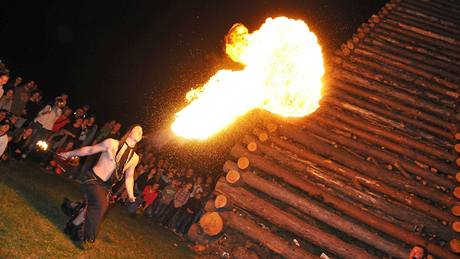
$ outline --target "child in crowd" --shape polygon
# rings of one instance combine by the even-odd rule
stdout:
[[[154,184],[150,185],[147,185],[142,193],[142,197],[144,201],[144,203],[142,207],[142,211],[145,211],[148,207],[152,205],[153,201],[154,202],[158,195],[158,192],[159,184]]]

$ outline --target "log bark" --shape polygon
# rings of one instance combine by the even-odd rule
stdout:
[[[366,227],[359,225],[332,212],[314,202],[287,190],[275,182],[268,181],[254,174],[243,171],[239,171],[244,182],[249,186],[287,204],[310,216],[315,218],[340,231],[366,243],[392,256],[403,258],[408,254],[408,251],[398,244],[392,243]],[[224,166],[224,171],[228,172],[228,171],[237,169],[236,164],[230,161],[227,161]]]
[[[338,110],[337,110],[330,107],[322,109],[322,116],[317,117],[318,121],[349,132],[358,137],[366,140],[370,143],[376,144],[380,147],[384,147],[397,153],[413,159],[427,164],[443,172],[454,176],[457,172],[455,167],[440,161],[431,158],[425,155],[424,153],[452,162],[456,159],[455,155],[434,148],[415,141],[402,135],[396,134],[373,125],[361,122],[356,118]],[[407,148],[401,145],[409,146]],[[365,131],[360,129],[367,129]]]
[[[439,84],[426,81],[415,76],[403,73],[402,73],[397,69],[391,66],[385,65],[380,64],[361,57],[357,55],[352,55],[348,57],[350,61],[368,67],[377,71],[385,73],[397,78],[406,82],[405,84],[401,86],[401,89],[410,93],[425,97],[441,103],[447,106],[451,107],[455,107],[455,99],[460,97],[460,94],[445,87]],[[420,87],[420,88],[412,86],[414,84]]]
[[[320,104],[333,105],[337,106],[349,113],[357,115],[365,119],[370,123],[376,125],[380,125],[384,128],[397,132],[399,131],[401,135],[409,136],[417,138],[420,143],[441,149],[451,150],[453,146],[452,141],[452,134],[448,134],[448,139],[442,135],[435,134],[426,130],[411,124],[411,122],[420,122],[409,117],[407,121],[405,117],[380,107],[369,102],[364,101],[346,94],[340,91],[335,91],[334,93],[330,93],[327,97],[323,97]],[[387,116],[387,114],[391,114],[396,116]],[[416,123],[417,125],[426,124],[420,123]]]
[[[290,258],[294,259],[303,258],[311,259],[316,258],[320,258],[305,250],[294,245],[269,231],[262,228],[252,221],[243,217],[238,217],[235,213],[231,212],[222,212],[221,215],[224,220],[225,225],[238,231],[252,239],[257,241],[261,243],[273,252],[282,256],[285,258]]]
[[[460,46],[460,44],[459,40],[440,33],[439,31],[432,31],[427,29],[420,25],[415,26],[411,25],[406,22],[399,21],[387,18],[385,21],[386,22],[393,25],[409,31],[417,33],[426,37],[445,42],[456,46]]]
[[[452,9],[445,9],[445,6],[441,5],[437,5],[427,1],[414,1],[406,0],[406,1],[401,4],[403,4],[413,6],[417,6],[424,9],[425,10],[429,10],[433,12],[439,17],[443,17],[443,19],[448,19],[455,22],[456,23],[458,23],[458,15],[460,15],[458,12]],[[457,14],[453,14],[454,11]]]
[[[307,148],[302,149],[287,141],[275,136],[270,136],[270,140],[276,145],[300,156],[305,159],[312,161],[310,157],[315,155],[309,151],[309,150],[328,158],[326,159],[336,161],[358,171],[362,174],[366,175],[390,185],[402,190],[408,191],[430,200],[436,201],[449,207],[458,204],[458,201],[451,196],[440,191],[407,179],[402,176],[387,171],[374,164],[353,157],[341,150],[328,145],[312,136],[304,136],[300,143]],[[340,170],[340,165],[336,167],[332,167],[334,172]],[[285,134],[287,132],[282,129],[281,134]],[[288,135],[293,133],[287,133]]]
[[[375,113],[381,115],[384,117],[400,123],[405,123],[400,127],[396,127],[403,131],[408,129],[407,124],[415,126],[418,129],[427,132],[419,135],[426,136],[430,136],[429,140],[432,141],[435,139],[441,138],[446,139],[452,141],[452,133],[447,131],[443,129],[438,128],[431,125],[422,121],[418,120],[408,116],[404,116],[397,113],[384,108],[382,108],[378,105],[371,103],[341,92],[339,92],[331,98],[337,99],[339,100],[335,100],[334,99],[335,103],[342,104],[342,108],[347,108],[343,105],[358,107]],[[452,145],[447,142],[443,139],[442,144],[444,146],[450,147]],[[435,138],[432,134],[436,135]]]
[[[379,24],[379,27],[383,27],[384,28],[393,30],[402,34],[402,35],[409,36],[413,38],[432,45],[444,48],[451,52],[457,53],[458,54],[459,53],[455,46],[449,43],[435,39],[431,38],[410,30],[406,28],[398,26],[397,24],[389,22],[386,20]]]
[[[418,7],[414,5],[408,5],[400,4],[397,9],[404,12],[408,14],[414,15],[430,21],[437,22],[445,26],[453,27],[457,27],[459,24],[455,22],[449,21],[445,19],[442,19],[445,17],[439,16],[439,15],[428,10],[424,10],[423,8]]]
[[[363,154],[377,158],[393,165],[398,163],[406,170],[414,174],[424,178],[434,183],[445,187],[452,188],[455,186],[453,182],[438,175],[434,174],[428,170],[421,168],[414,164],[401,159],[394,155],[380,150],[372,149],[367,145],[350,139],[348,138],[332,132],[322,127],[311,124],[306,125],[306,129],[324,138],[329,139],[358,151]],[[290,131],[284,130],[283,134],[300,143],[302,143],[302,139],[307,133],[289,127]],[[283,129],[287,127],[287,125],[283,125]]]
[[[269,161],[266,161],[257,155],[251,154],[240,145],[235,145],[231,151],[231,155],[235,157],[248,156],[253,166],[258,169],[268,174],[278,177],[288,184],[301,190],[310,196],[316,197],[320,197],[324,203],[329,204],[344,213],[378,230],[395,238],[403,241],[411,245],[418,245],[425,246],[433,254],[445,258],[456,258],[456,256],[439,246],[435,244],[428,242],[421,237],[415,234],[403,229],[377,217],[334,196],[320,189],[316,186],[305,181],[299,177]]]
[[[381,52],[393,55],[398,55],[400,61],[407,64],[412,65],[415,67],[435,73],[443,77],[447,78],[451,81],[455,82],[460,79],[457,75],[458,71],[456,68],[452,68],[452,64],[448,64],[442,61],[437,60],[429,57],[405,50],[400,47],[394,47],[384,43],[377,39],[368,37],[363,40],[363,41],[367,46],[371,46],[383,51]]]
[[[334,253],[343,258],[377,258],[370,254],[363,249],[350,244],[318,228],[303,221],[297,217],[286,212],[282,209],[273,205],[248,191],[240,187],[233,187],[226,183],[224,179],[221,178],[216,185],[216,191],[225,195],[233,201],[237,205],[245,210],[254,213],[275,225],[296,235],[322,248]]]
[[[409,14],[403,10],[394,10],[389,16],[390,18],[404,22],[410,25],[418,25],[429,31],[434,31],[444,35],[447,35],[456,39],[459,39],[460,31],[458,28],[453,27],[444,25],[439,23],[439,21],[431,21],[430,19],[422,18],[416,15]]]
[[[451,63],[460,63],[460,54],[452,52],[448,50],[443,50],[439,49],[421,41],[405,35],[397,33],[387,28],[379,27],[374,29],[372,36],[376,35],[375,36],[381,39],[392,43],[396,45],[404,46],[406,48],[417,52],[423,54],[429,55],[439,59],[444,60]]]
[[[432,73],[433,72],[428,72],[420,69],[415,66],[409,65],[406,63],[401,61],[399,57],[388,53],[382,53],[376,48],[371,46],[365,45],[360,45],[360,47],[354,50],[354,53],[368,57],[382,63],[391,65],[397,67],[402,70],[421,76],[429,80],[431,80],[451,89],[457,89],[458,87],[456,84]]]
[[[300,172],[307,173],[307,175],[301,175],[301,177],[313,178],[336,190],[372,208],[372,206],[397,219],[408,222],[417,226],[426,226],[428,232],[441,236],[447,240],[452,239],[452,232],[447,228],[433,220],[430,215],[436,214],[439,219],[453,222],[456,219],[450,213],[437,208],[428,204],[423,201],[404,192],[396,190],[391,187],[355,172],[346,167],[339,165],[332,161],[325,159],[314,154],[299,150],[295,154],[318,165],[334,171],[340,175],[344,176],[357,186],[353,187],[344,183],[343,181],[336,179],[329,173],[324,171],[320,171],[316,166],[312,165],[307,166],[306,164],[296,161],[276,150],[266,145],[259,145],[263,153],[283,164]],[[360,185],[387,195],[397,201],[408,206],[399,205],[399,203],[391,203],[379,194],[362,191]],[[412,208],[424,212],[430,216],[415,212]]]
[[[358,85],[354,82],[348,82],[341,78],[341,75],[337,75],[332,81],[328,81],[331,87],[336,87],[351,94],[361,96],[362,98],[366,98],[378,103],[385,105],[394,109],[400,111],[405,114],[421,119],[434,125],[441,128],[448,129],[453,129],[454,125],[449,124],[448,122],[430,114],[419,110],[406,104],[393,100],[385,96],[367,91],[364,86]]]
[[[369,89],[399,100],[401,102],[407,103],[413,106],[426,111],[444,116],[446,118],[452,116],[452,110],[448,109],[424,100],[422,98],[398,89],[403,87],[401,83],[394,80],[388,80],[388,77],[380,74],[373,73],[366,68],[349,63],[345,61],[341,63],[341,69],[336,71],[337,75],[339,75],[341,79],[345,79],[350,82],[358,84]]]

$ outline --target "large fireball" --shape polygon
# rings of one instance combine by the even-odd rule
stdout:
[[[203,140],[215,134],[249,111],[258,108],[286,117],[303,117],[313,112],[319,107],[324,69],[321,48],[314,33],[310,32],[308,27],[303,21],[290,19],[283,17],[269,18],[259,29],[250,34],[243,24],[235,24],[230,30],[226,37],[226,53],[233,60],[244,65],[244,69],[236,71],[226,70],[221,70],[211,77],[207,83],[200,88],[191,90],[186,97],[189,103],[186,107],[176,114],[176,118],[171,127],[175,134],[185,138]]]

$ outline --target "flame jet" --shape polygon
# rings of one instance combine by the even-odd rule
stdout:
[[[262,26],[256,31],[249,33],[247,28],[239,23],[232,26],[225,38],[226,42],[226,53],[233,61],[243,64],[244,68],[238,71],[226,70],[220,70],[214,75],[202,87],[189,91],[186,96],[188,105],[176,114],[175,120],[171,126],[172,131],[183,138],[204,140],[217,133],[250,110],[258,108],[286,117],[303,117],[313,112],[318,108],[321,97],[322,81],[324,70],[322,51],[315,35],[303,21],[290,19],[285,17],[268,18]]]

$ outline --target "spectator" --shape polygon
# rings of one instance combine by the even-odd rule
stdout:
[[[163,215],[167,208],[171,203],[174,198],[179,186],[179,180],[177,179],[173,179],[170,185],[166,186],[161,192],[161,198],[158,205],[155,210],[154,213],[158,218],[162,218]]]
[[[98,128],[96,124],[95,125],[96,117],[93,115],[85,119],[83,124],[82,127],[82,132],[78,138],[80,142],[80,146],[86,146],[90,144],[93,140],[95,137]]]
[[[161,221],[162,224],[170,227],[173,225],[175,220],[173,218],[180,208],[187,202],[190,197],[191,190],[194,184],[190,183],[186,183],[185,186],[176,192],[173,202],[169,205]]]
[[[142,207],[142,211],[145,211],[148,207],[152,205],[152,204],[156,199],[158,195],[158,191],[159,185],[157,184],[150,184],[152,185],[147,185],[144,189],[142,193],[142,198],[144,201],[144,203]]]
[[[1,122],[7,119],[7,111],[5,110],[1,110],[0,108],[0,122]]]
[[[9,112],[11,109],[13,98],[14,91],[12,89],[8,89],[5,94],[0,98],[0,109],[3,109]]]
[[[114,122],[113,126],[109,129],[110,128],[101,129],[100,133],[99,134],[94,141],[94,143],[98,143],[107,138],[119,139],[120,135],[121,124],[118,122]]]
[[[35,91],[32,91],[31,95],[26,105],[22,115],[27,119],[28,123],[32,122],[32,121],[38,114],[42,107],[41,100],[41,95],[39,91],[37,90],[33,90]],[[13,98],[13,105],[14,103],[14,96]]]
[[[82,128],[83,119],[80,118],[70,125],[68,125],[59,131],[59,132],[52,134],[49,140],[53,142],[57,140],[53,146],[54,151],[55,150],[62,146],[65,142],[70,140],[75,143],[76,141],[77,136],[79,136],[81,132]],[[56,139],[59,138],[59,140]]]
[[[7,83],[6,88],[5,90],[9,90],[10,89],[15,90],[15,88],[19,86],[23,81],[22,77],[18,76],[16,76],[14,81],[11,81],[11,80]]]
[[[9,130],[10,126],[9,121],[6,119],[2,120],[4,121],[0,121],[0,157],[4,158],[4,153],[8,144],[8,136],[7,134]]]
[[[184,184],[187,183],[191,183],[193,186],[194,182],[194,170],[191,168],[190,168],[186,170],[185,175],[181,178],[181,182]]]
[[[19,160],[26,149],[27,146],[30,145],[31,137],[33,132],[33,128],[23,128],[25,129],[20,129],[13,137],[10,143],[9,144],[10,156],[15,159]]]
[[[182,207],[178,213],[177,218],[177,219],[174,231],[180,235],[184,235],[188,230],[195,217],[200,211],[202,207],[201,197],[201,193],[196,193],[194,197],[188,200],[186,204]]]
[[[64,111],[61,116],[58,117],[55,122],[52,129],[53,132],[58,132],[69,123],[70,123],[70,118],[69,118],[72,113],[72,109],[71,109],[68,107],[67,106],[64,110]]]
[[[13,101],[11,109],[11,112],[16,115],[20,117],[24,114],[24,112],[26,105],[33,90],[35,90],[37,86],[36,85],[34,81],[29,81],[29,82],[22,86],[17,87],[15,90],[13,97]]]
[[[9,71],[3,66],[1,70],[0,68],[0,99],[3,96],[4,92],[3,86],[8,82],[9,78]]]
[[[35,147],[35,143],[42,138],[48,138],[52,131],[51,131],[55,121],[62,113],[62,108],[64,107],[64,103],[60,97],[57,97],[54,106],[48,105],[46,106],[40,111],[32,124],[32,127],[34,131],[33,135],[33,139],[31,144],[27,153],[31,152]]]
[[[194,197],[197,193],[201,193],[200,194],[203,192],[202,181],[203,183],[203,178],[201,176],[197,176],[194,183],[191,194],[191,197]]]

